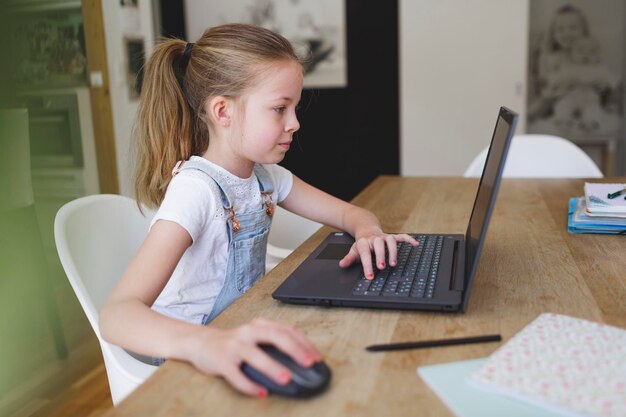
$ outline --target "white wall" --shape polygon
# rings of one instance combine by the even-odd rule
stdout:
[[[120,193],[129,196],[133,196],[133,163],[131,149],[131,141],[132,131],[138,107],[138,100],[130,98],[126,73],[126,55],[124,45],[124,37],[143,38],[147,56],[151,52],[154,42],[154,34],[152,8],[152,0],[139,0],[137,13],[133,13],[130,9],[121,7],[119,0],[102,0],[105,30],[105,38],[107,53],[110,89],[115,139],[118,174],[120,185]]]
[[[471,160],[489,142],[499,105],[506,105],[521,114],[516,133],[525,132],[525,122],[528,26],[529,0],[400,0],[400,41],[401,175],[461,175]],[[123,195],[132,195],[133,169],[130,150],[131,137],[138,101],[129,100],[126,82],[123,43],[124,32],[119,1],[102,0],[105,25],[120,190]],[[151,0],[139,0],[139,17],[135,35],[144,37],[147,55],[151,52],[154,41],[154,33]]]
[[[528,26],[529,0],[400,0],[400,48],[401,174],[422,176],[461,175],[477,153],[489,143],[500,105],[505,105],[521,114],[516,133],[525,132]]]

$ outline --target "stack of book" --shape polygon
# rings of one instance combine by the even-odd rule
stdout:
[[[584,189],[585,194],[583,197],[571,198],[569,202],[568,229],[569,233],[593,233],[626,234],[626,184],[620,183],[586,183]]]

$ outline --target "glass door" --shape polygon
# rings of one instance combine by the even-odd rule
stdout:
[[[28,112],[24,120],[10,120],[11,125],[20,125],[21,134],[2,139],[26,142],[26,155],[16,151],[17,147],[2,147],[10,152],[9,158],[22,160],[31,166],[30,172],[17,179],[25,187],[31,187],[34,200],[1,212],[0,223],[4,236],[10,238],[12,251],[4,250],[0,264],[0,317],[12,319],[0,320],[0,355],[5,359],[0,362],[0,415],[17,415],[24,409],[35,410],[42,405],[41,399],[52,398],[102,362],[98,342],[71,288],[60,264],[54,241],[54,218],[59,208],[67,202],[82,196],[99,192],[89,86],[87,80],[87,68],[81,1],[24,0],[8,2],[2,13],[2,31],[8,35],[5,57],[12,64],[9,69],[10,85],[2,104],[12,108],[24,109]]]

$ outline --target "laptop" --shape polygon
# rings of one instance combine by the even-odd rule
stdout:
[[[332,306],[465,312],[491,215],[495,202],[508,150],[518,117],[516,113],[502,106],[499,112],[482,175],[465,235],[457,234],[436,234],[410,233],[421,243],[415,247],[403,242],[398,245],[397,266],[379,270],[375,267],[374,279],[368,280],[364,278],[362,266],[358,263],[348,268],[339,267],[338,262],[349,250],[355,240],[346,232],[332,232],[311,254],[273,293],[273,298],[287,303]]]

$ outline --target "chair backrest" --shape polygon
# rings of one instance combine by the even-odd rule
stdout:
[[[103,353],[113,401],[116,405],[158,368],[139,361],[120,348],[104,341],[100,334],[98,321],[99,311],[147,234],[152,213],[141,214],[134,200],[127,197],[116,195],[93,195],[74,200],[64,205],[58,212],[55,219],[55,238],[58,254],[69,281],[100,343]]]
[[[268,272],[279,262],[286,257],[296,248],[318,230],[322,225],[319,223],[306,219],[280,207],[276,207],[268,240],[268,245],[266,261],[266,271]]]
[[[551,135],[529,134],[525,135],[516,135],[511,143],[503,173],[503,177],[516,178],[602,178],[603,174],[591,158],[581,149],[569,140]],[[487,146],[473,160],[464,173],[464,177],[481,177],[488,150]]]
[[[287,210],[277,206],[268,238],[270,243],[278,247],[292,250],[296,248],[318,230],[322,225],[295,214]]]

